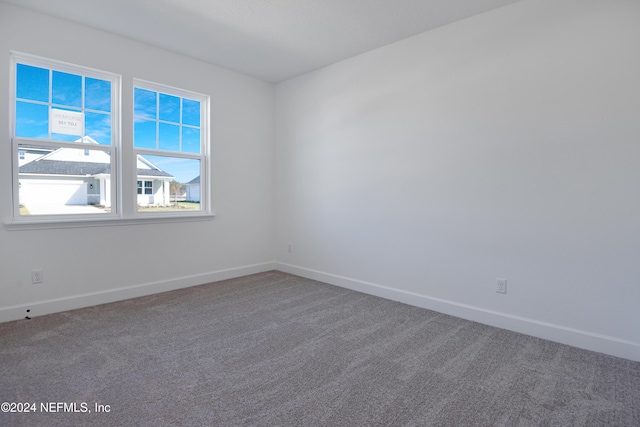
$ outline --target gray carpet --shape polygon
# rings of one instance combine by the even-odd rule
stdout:
[[[475,323],[278,272],[269,272],[212,284],[26,320],[0,324],[0,402],[36,403],[36,413],[0,413],[1,426],[158,426],[162,425],[209,426],[255,425],[266,426],[640,426],[640,363],[595,353]],[[55,410],[74,409],[87,412],[43,412],[42,404]],[[109,405],[110,412],[95,413],[95,404]]]

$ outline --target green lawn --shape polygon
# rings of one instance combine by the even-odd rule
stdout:
[[[200,202],[175,202],[169,207],[158,207],[154,206],[146,207],[138,206],[138,211],[146,213],[149,212],[158,212],[177,211],[200,210]]]

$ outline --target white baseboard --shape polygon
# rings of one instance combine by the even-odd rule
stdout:
[[[199,274],[142,284],[138,285],[79,295],[49,300],[40,301],[28,304],[0,308],[0,323],[10,321],[22,319],[28,316],[32,317],[92,306],[129,299],[199,285],[234,278],[276,269],[275,264],[271,262],[239,267]]]
[[[484,324],[564,344],[635,361],[640,361],[640,344],[616,338],[518,316],[511,315],[468,305],[387,287],[364,281],[349,278],[276,261],[275,266],[277,270],[387,299],[451,315]]]
[[[368,282],[279,262],[269,262],[245,266],[126,287],[56,299],[40,301],[29,304],[0,308],[0,323],[59,312],[103,304],[229,279],[271,270],[278,270],[364,293],[447,314],[473,321],[585,349],[640,362],[640,344],[625,340],[586,331],[494,311],[379,285]]]

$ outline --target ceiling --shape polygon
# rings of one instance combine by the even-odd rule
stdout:
[[[184,54],[270,82],[279,82],[434,28],[516,2],[521,0],[76,0],[0,0],[5,2],[91,26],[112,33]]]

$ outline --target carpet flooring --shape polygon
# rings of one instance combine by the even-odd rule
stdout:
[[[275,271],[89,308],[0,324],[0,402],[13,402],[14,411],[29,405],[30,412],[1,412],[1,426],[502,426],[640,426],[640,367],[639,363],[499,329],[283,273]]]

